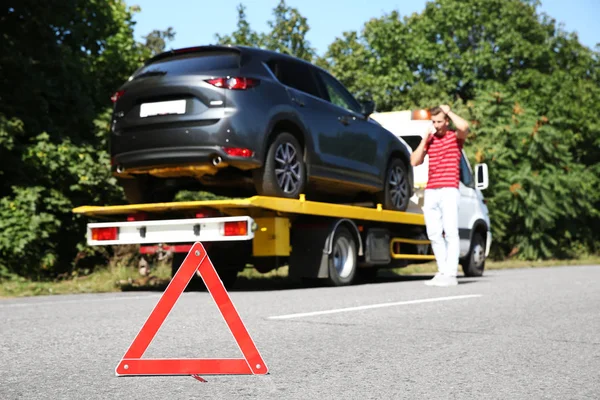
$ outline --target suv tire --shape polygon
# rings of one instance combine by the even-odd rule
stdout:
[[[254,177],[256,190],[259,195],[289,198],[298,198],[301,193],[303,193],[306,183],[306,170],[304,162],[304,156],[302,148],[297,139],[292,134],[285,132],[278,134],[269,146],[263,167],[255,171]]]
[[[378,200],[382,205],[384,209],[399,211],[405,211],[408,207],[410,199],[410,186],[406,166],[402,160],[395,158],[389,162],[386,172],[384,186],[384,190],[378,194]]]

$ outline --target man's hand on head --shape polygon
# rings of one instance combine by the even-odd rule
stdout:
[[[444,113],[444,114],[448,115],[451,110],[449,106],[447,105],[440,105],[440,107]]]

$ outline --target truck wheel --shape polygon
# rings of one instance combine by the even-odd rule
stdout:
[[[303,152],[301,145],[295,137],[289,133],[283,132],[278,135],[269,147],[263,167],[255,171],[254,179],[257,192],[259,195],[290,198],[298,198],[301,193],[303,193],[306,182],[306,175]]]
[[[171,264],[171,268],[172,272],[170,277],[173,278],[185,259],[188,253],[173,253]],[[205,286],[203,282],[201,277],[196,272],[192,278],[189,282],[185,290],[192,291],[200,291],[205,289]]]
[[[238,270],[230,268],[225,269],[217,268],[216,263],[212,262],[224,286],[228,290],[234,287],[238,274]],[[199,291],[207,290],[201,276],[196,272],[188,284],[186,290]],[[172,277],[173,277],[185,259],[188,253],[174,253],[172,260]]]
[[[392,159],[389,164],[386,173],[385,185],[384,190],[378,195],[378,200],[382,205],[384,209],[399,211],[405,211],[408,207],[410,196],[410,188],[406,166],[400,159]]]
[[[346,227],[340,225],[337,229],[334,235],[332,245],[332,250],[328,260],[329,278],[329,283],[335,286],[341,286],[350,285],[354,279],[357,269],[357,247],[354,237]]]
[[[485,241],[483,237],[480,233],[474,233],[471,243],[469,253],[466,255],[465,260],[462,264],[463,271],[465,276],[470,277],[479,277],[483,275],[485,264]]]

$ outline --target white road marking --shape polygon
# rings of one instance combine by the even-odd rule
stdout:
[[[158,293],[157,295],[135,296],[112,297],[100,298],[88,299],[68,300],[46,301],[38,301],[22,303],[16,303],[0,304],[0,308],[18,307],[37,306],[42,306],[62,304],[89,303],[90,302],[113,301],[130,300],[134,300],[156,298],[160,296]]]
[[[475,294],[469,295],[443,297],[433,298],[414,300],[397,302],[376,304],[344,308],[327,310],[302,313],[291,314],[267,317],[269,319],[287,319],[298,318],[344,312],[358,311],[370,309],[415,304],[435,302],[456,300],[480,297],[483,296],[480,294]]]

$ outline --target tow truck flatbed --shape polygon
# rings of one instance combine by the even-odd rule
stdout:
[[[289,265],[289,274],[306,278],[327,278],[335,286],[350,284],[356,275],[371,273],[379,268],[393,268],[408,265],[408,260],[422,262],[434,259],[425,232],[424,215],[418,212],[385,210],[379,203],[376,207],[309,201],[302,194],[299,199],[292,199],[263,196],[235,199],[99,206],[83,206],[72,209],[73,213],[108,222],[89,222],[87,232],[88,244],[92,246],[140,244],[140,253],[145,254],[166,249],[173,252],[173,274],[177,270],[188,248],[196,241],[208,243],[207,251],[219,273],[233,280],[238,270],[249,263],[260,272],[267,272],[282,265]]]
[[[363,206],[338,204],[306,200],[302,194],[300,199],[291,199],[262,196],[254,196],[249,198],[239,199],[192,201],[160,203],[101,206],[82,206],[74,209],[72,212],[90,217],[100,217],[131,214],[141,212],[157,214],[172,211],[191,211],[204,208],[216,209],[226,214],[239,215],[240,211],[247,213],[261,209],[272,211],[282,214],[297,214],[362,220],[378,222],[407,224],[414,225],[424,225],[424,216],[418,213],[387,210],[382,209],[379,204],[376,209]]]

